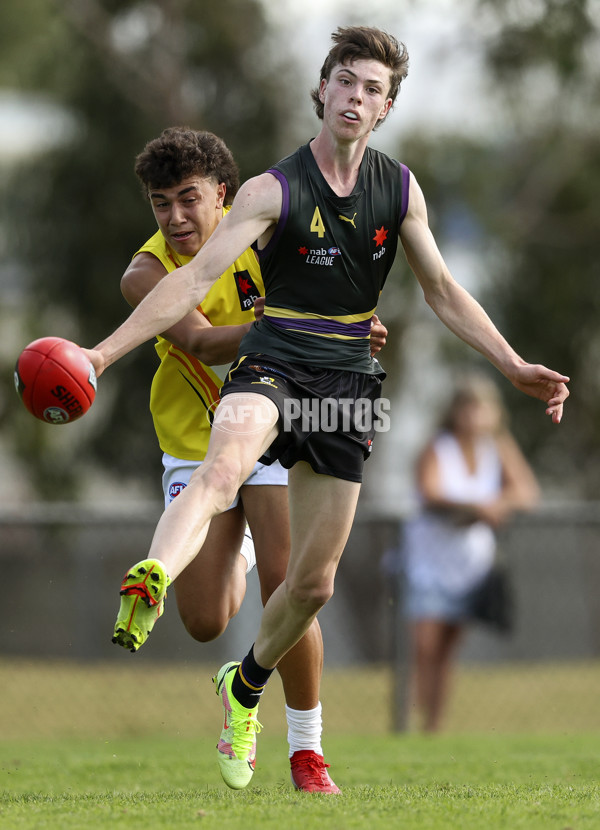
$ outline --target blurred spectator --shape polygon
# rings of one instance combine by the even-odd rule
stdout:
[[[456,388],[439,427],[418,458],[416,469],[416,485],[420,508],[418,514],[405,524],[403,540],[407,615],[410,621],[411,663],[411,688],[424,731],[435,731],[439,728],[447,698],[453,660],[467,624],[481,614],[481,600],[492,586],[497,556],[496,530],[516,511],[532,509],[538,501],[539,491],[535,476],[508,429],[506,413],[496,386],[484,376],[469,375]]]

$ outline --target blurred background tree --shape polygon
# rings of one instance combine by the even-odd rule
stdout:
[[[252,0],[228,0],[223,3],[199,3],[194,0],[20,0],[4,2],[0,9],[0,86],[43,96],[62,111],[67,138],[51,150],[26,157],[5,175],[6,206],[2,220],[7,256],[17,263],[27,291],[26,321],[19,334],[22,346],[35,337],[56,333],[91,347],[124,319],[129,310],[119,292],[119,279],[136,248],[156,229],[152,214],[141,194],[132,168],[136,154],[167,125],[186,124],[224,136],[240,167],[242,179],[263,170],[280,153],[278,125],[285,122],[280,112],[284,98],[276,93],[288,69],[269,62],[264,44],[269,34],[261,4]],[[66,499],[78,494],[86,467],[75,463],[79,444],[85,439],[85,458],[116,474],[121,481],[155,479],[160,461],[148,411],[149,383],[157,361],[151,343],[127,357],[128,367],[104,376],[93,418],[69,426],[68,434],[37,423],[14,407],[14,392],[6,392],[3,421],[35,486],[43,497]],[[2,382],[12,384],[6,372]]]
[[[433,135],[419,131],[406,133],[397,155],[413,169],[428,201],[431,225],[442,250],[462,248],[475,262],[475,286],[469,285],[516,351],[532,362],[539,362],[571,376],[571,392],[562,426],[557,430],[526,397],[507,384],[502,384],[515,431],[543,481],[555,495],[597,499],[600,492],[600,392],[596,362],[600,353],[600,295],[596,281],[599,275],[600,215],[596,206],[600,185],[600,5],[582,0],[538,0],[524,3],[513,0],[479,0],[464,36],[465,48],[482,48],[487,75],[488,107],[497,112],[486,135],[464,131]],[[466,349],[449,333],[442,329],[438,346],[438,360],[451,369],[483,363],[476,354]],[[470,101],[464,101],[465,119],[469,116]]]
[[[19,310],[18,337],[5,337],[0,356],[6,366],[0,391],[2,433],[41,496],[64,499],[81,494],[90,465],[76,464],[79,452],[111,481],[144,482],[156,497],[160,463],[147,406],[149,382],[157,361],[150,343],[137,350],[101,380],[101,393],[89,416],[63,430],[36,423],[16,407],[9,372],[19,346],[42,334],[60,334],[92,346],[128,314],[117,283],[131,255],[154,228],[153,219],[139,192],[132,162],[145,143],[168,125],[185,123],[221,134],[235,153],[243,179],[255,174],[308,138],[303,117],[311,108],[304,81],[299,95],[294,55],[310,49],[285,49],[299,34],[274,28],[261,0],[225,0],[220,4],[175,0],[5,0],[0,7],[0,88],[34,94],[54,103],[63,115],[64,140],[0,171],[6,196],[0,221],[4,266],[25,299]],[[600,4],[591,0],[474,0],[464,30],[464,50],[477,49],[483,56],[490,126],[486,131],[424,129],[404,124],[391,152],[412,168],[426,195],[432,227],[443,252],[468,257],[476,285],[468,284],[518,351],[529,360],[542,362],[572,376],[572,394],[563,423],[558,431],[529,400],[504,383],[515,431],[542,479],[558,493],[597,499],[600,471],[600,393],[595,362],[599,350],[600,299],[595,284],[600,219],[595,204],[600,182]],[[381,315],[392,333],[384,357],[389,397],[405,396],[392,421],[399,424],[411,405],[421,422],[439,381],[453,369],[480,361],[431,316],[401,256],[382,298]],[[403,38],[403,18],[412,3],[383,2],[367,14],[348,5],[327,30],[346,23],[376,24]],[[380,456],[382,465],[400,466],[395,450]],[[457,105],[468,120],[473,102],[461,99]],[[394,119],[380,131],[382,138],[394,131]],[[423,67],[435,83],[438,65]],[[416,432],[400,438],[414,446]],[[382,488],[380,478],[369,475],[373,487]],[[317,78],[320,54],[310,78]]]
[[[480,187],[476,204],[486,232],[496,241],[490,257],[496,278],[482,299],[498,310],[503,330],[518,351],[571,376],[571,393],[564,423],[549,446],[547,431],[531,425],[527,433],[527,446],[543,476],[572,482],[572,494],[597,500],[600,493],[600,386],[596,360],[600,353],[600,293],[598,289],[600,241],[600,216],[597,205],[600,182],[600,5],[586,0],[546,0],[542,3],[520,4],[482,0],[482,6],[490,14],[495,31],[488,44],[487,62],[497,89],[506,123],[506,137],[487,167],[491,173],[487,187]],[[526,417],[523,398],[515,391],[509,401],[516,420]]]

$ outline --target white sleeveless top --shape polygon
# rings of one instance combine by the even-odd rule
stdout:
[[[409,585],[420,590],[437,589],[456,595],[469,591],[485,576],[493,563],[496,546],[495,534],[490,526],[480,521],[464,526],[454,524],[449,518],[423,509],[418,515],[408,521],[404,527],[403,550],[405,570]],[[476,447],[476,463],[474,472],[469,470],[457,440],[449,433],[441,433],[434,442],[433,448],[438,460],[442,495],[452,501],[468,503],[484,503],[494,500],[500,492],[502,485],[502,467],[494,438],[481,438]]]

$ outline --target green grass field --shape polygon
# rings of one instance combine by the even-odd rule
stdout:
[[[48,660],[0,659],[0,739],[92,737],[144,737],[149,731],[149,713],[142,701],[149,695],[160,704],[160,718],[151,725],[156,735],[200,737],[211,735],[220,720],[220,705],[210,678],[219,665],[165,663],[149,668],[133,660],[116,663],[91,663]],[[600,733],[600,661],[580,661],[459,667],[454,681],[445,727],[451,733],[526,733],[531,734]],[[354,700],[343,693],[350,683],[360,685],[364,732],[382,736],[392,731],[392,673],[389,665],[346,669],[325,667],[321,692],[326,735],[346,734],[349,723],[357,720]],[[279,679],[273,679],[261,705],[261,716],[269,735],[285,734],[284,701]]]
[[[509,828],[556,830],[598,828],[600,821],[600,788],[598,782],[598,736],[447,736],[441,737],[363,736],[334,736],[326,742],[333,775],[344,791],[340,797],[295,793],[289,782],[285,743],[280,738],[260,736],[257,772],[248,790],[232,792],[220,782],[213,741],[179,738],[109,740],[45,740],[0,743],[0,773],[2,780],[0,827],[4,830],[54,830],[110,828],[185,829],[281,828],[292,830],[370,828],[400,828],[426,830]]]
[[[0,830],[88,830],[122,828],[157,830],[268,828],[346,830],[350,828],[420,830],[483,830],[501,828],[532,830],[597,830],[600,826],[600,666],[593,662],[459,668],[444,735],[390,734],[392,688],[390,667],[325,671],[322,690],[325,718],[324,746],[334,779],[344,791],[340,797],[295,793],[290,783],[281,686],[274,682],[262,703],[260,716],[265,728],[259,737],[257,771],[248,790],[234,793],[221,782],[214,754],[221,720],[221,707],[209,679],[212,667],[168,664],[147,669],[132,661],[114,665],[2,659],[0,666]],[[344,693],[353,683],[362,700]]]

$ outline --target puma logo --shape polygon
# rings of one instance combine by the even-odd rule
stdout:
[[[350,223],[356,230],[356,226],[354,221],[356,216],[357,216],[357,212],[356,211],[351,219],[348,217],[340,214],[338,217],[341,220]]]

